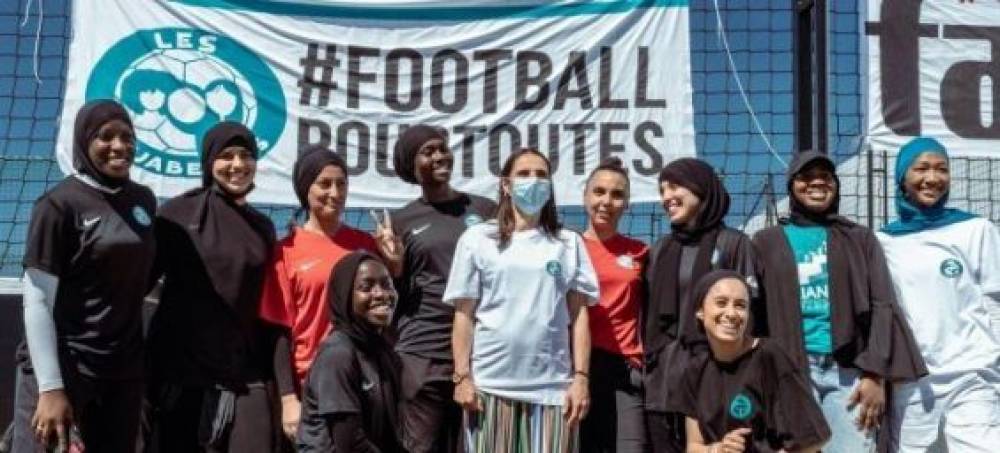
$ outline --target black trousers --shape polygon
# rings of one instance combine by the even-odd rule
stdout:
[[[686,449],[686,445],[684,429],[684,416],[678,413],[654,411],[646,411],[646,417],[647,427],[649,434],[652,453],[683,453]]]
[[[453,366],[451,360],[431,359],[407,353],[399,353],[403,367],[402,380],[402,398],[400,409],[403,445],[409,453],[454,453],[460,451],[461,447],[460,439],[462,414],[461,408],[453,401],[454,387],[451,381]]]
[[[641,370],[632,366],[624,357],[593,347],[591,355],[590,380],[591,407],[580,428],[580,453],[641,453],[647,451],[648,446],[643,399],[642,378]]]
[[[199,428],[202,418],[206,389],[201,387],[180,387],[166,396],[162,391],[152,396],[153,400],[154,412],[151,418],[152,433],[146,453],[199,452],[212,453],[221,452],[244,453],[271,453],[277,451],[278,436],[276,430],[276,413],[273,406],[271,393],[265,384],[251,386],[244,392],[237,395],[233,420],[226,441],[218,448],[204,448],[199,441]]]
[[[87,451],[96,452],[135,452],[137,448],[139,424],[144,389],[142,379],[115,381],[95,379],[84,376],[65,366],[62,372],[65,391],[72,407],[75,422]],[[46,451],[34,438],[31,421],[36,409],[39,394],[35,376],[22,363],[17,370],[13,435],[11,449],[12,453],[33,453]]]

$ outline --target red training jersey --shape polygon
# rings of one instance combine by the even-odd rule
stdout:
[[[377,255],[377,246],[373,237],[367,233],[344,225],[331,237],[325,234],[310,231],[297,227],[285,238],[278,243],[265,280],[260,312],[261,319],[287,327],[291,330],[294,370],[298,383],[302,384],[317,352],[320,343],[329,333],[332,327],[327,302],[328,281],[333,268],[338,261],[351,252],[362,249]]]
[[[599,280],[600,296],[599,302],[589,308],[589,322],[593,347],[624,356],[636,366],[642,366],[643,350],[639,335],[640,323],[639,318],[643,294],[642,285],[642,267],[648,252],[648,246],[642,242],[622,235],[616,235],[604,241],[584,236],[584,242]]]

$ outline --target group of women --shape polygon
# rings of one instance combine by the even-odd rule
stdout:
[[[402,181],[420,186],[421,196],[397,211],[377,215],[374,236],[341,223],[349,188],[347,166],[337,154],[319,146],[302,151],[294,167],[292,185],[304,215],[279,242],[269,219],[247,203],[258,159],[256,138],[240,123],[219,123],[202,138],[202,185],[158,206],[150,190],[128,179],[136,142],[128,112],[114,101],[94,101],[79,111],[74,129],[75,172],[38,199],[32,214],[24,260],[25,346],[19,352],[13,451],[206,452],[546,452],[959,451],[989,451],[1000,443],[1000,336],[989,315],[1000,303],[1000,231],[987,220],[946,206],[950,184],[947,150],[931,138],[917,138],[900,150],[896,168],[898,219],[877,233],[838,215],[840,185],[834,163],[821,152],[798,152],[788,171],[790,217],[751,238],[723,224],[731,199],[712,167],[697,159],[677,159],[662,169],[658,185],[672,231],[651,246],[619,233],[619,221],[629,205],[630,178],[618,159],[603,161],[588,177],[583,196],[589,224],[582,234],[564,228],[558,219],[549,160],[535,149],[515,150],[502,165],[497,202],[455,190],[449,183],[454,161],[443,132],[426,124],[407,127],[394,147],[394,168]],[[162,290],[147,333],[143,331],[142,299],[158,284]]]

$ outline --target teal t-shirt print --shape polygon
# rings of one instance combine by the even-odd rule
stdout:
[[[784,229],[797,264],[803,332],[805,348],[808,353],[819,354],[830,354],[832,350],[830,322],[829,279],[827,257],[827,230],[822,227],[804,227],[788,224]]]

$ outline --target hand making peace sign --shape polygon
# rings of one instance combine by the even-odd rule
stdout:
[[[404,248],[401,239],[395,233],[393,229],[391,218],[387,209],[383,208],[381,218],[375,209],[369,211],[375,225],[375,237],[379,252],[393,277],[397,277],[402,274],[403,266]]]

